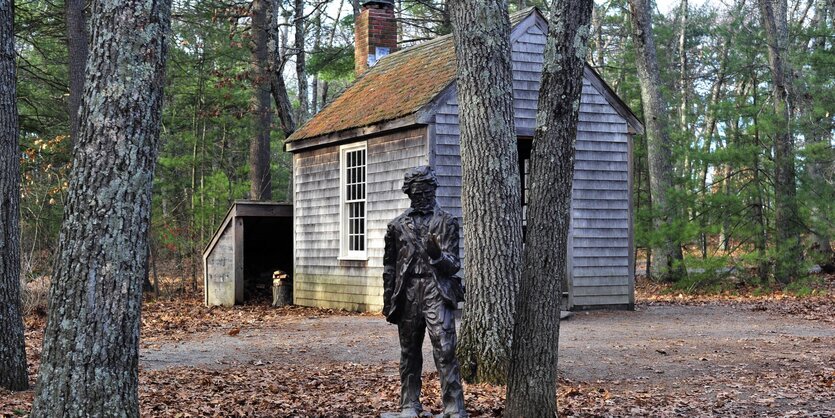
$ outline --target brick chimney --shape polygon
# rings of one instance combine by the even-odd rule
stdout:
[[[384,56],[395,51],[397,47],[397,26],[395,17],[393,0],[368,0],[363,2],[361,11],[355,23],[355,75],[359,76]]]

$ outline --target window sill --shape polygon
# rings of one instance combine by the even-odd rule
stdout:
[[[344,261],[368,261],[368,256],[366,255],[345,255],[337,257],[337,260]]]

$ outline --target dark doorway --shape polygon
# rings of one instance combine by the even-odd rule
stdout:
[[[277,271],[282,271],[292,277],[293,259],[293,232],[292,218],[286,217],[245,217],[244,222],[244,298],[247,303],[270,303],[272,295],[273,274]]]
[[[529,137],[517,137],[517,143],[519,158],[519,168],[521,184],[521,199],[523,222],[523,241],[526,235],[526,227],[528,196],[529,185],[528,181],[530,170],[530,160],[533,138]]]
[[[278,277],[288,278],[292,278],[293,270],[293,209],[291,204],[286,203],[247,201],[241,200],[233,203],[224,219],[203,252],[204,269],[205,303],[210,306],[219,305],[228,306],[245,303],[270,303],[272,299],[273,278],[276,272],[285,273]]]

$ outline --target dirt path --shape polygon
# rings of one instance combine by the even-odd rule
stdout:
[[[698,400],[701,405],[709,405],[715,414],[742,413],[768,413],[835,416],[835,373],[835,327],[830,323],[811,321],[754,310],[754,305],[714,305],[703,306],[640,306],[635,312],[601,312],[579,313],[562,325],[559,367],[563,377],[573,381],[608,388],[641,404],[639,397],[669,397],[671,411],[688,411],[694,406],[676,405],[677,399]],[[396,373],[399,353],[395,328],[377,316],[284,317],[258,327],[244,328],[233,337],[225,330],[194,334],[179,343],[152,344],[141,349],[141,366],[144,371],[184,366],[223,368],[247,365],[284,365],[339,364],[381,365],[392,374]],[[428,340],[425,345],[425,371],[434,371]],[[745,411],[734,409],[740,401],[746,405]],[[630,412],[640,416],[644,411],[637,407]]]

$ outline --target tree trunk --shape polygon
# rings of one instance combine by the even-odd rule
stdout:
[[[297,120],[302,124],[309,116],[309,102],[308,83],[306,69],[305,36],[304,0],[294,0],[295,6],[295,14],[294,18],[295,32],[296,68],[298,87],[299,111]]]
[[[768,223],[765,214],[764,184],[760,176],[762,170],[759,153],[754,152],[752,164],[753,168],[753,176],[752,180],[756,188],[754,196],[753,209],[755,221],[757,228],[755,232],[754,245],[757,255],[757,273],[761,284],[767,284],[770,268],[767,256],[768,230]],[[760,138],[759,129],[759,119],[756,112],[753,117],[754,137],[754,145],[755,147],[762,143]],[[755,75],[751,82],[752,102],[753,108],[758,109],[757,92],[757,88],[758,82]]]
[[[465,270],[468,295],[465,305],[457,354],[461,363],[462,375],[468,381],[502,384],[506,381],[513,327],[513,316],[521,269],[522,236],[521,189],[512,99],[512,71],[509,39],[510,25],[506,2],[502,0],[479,1],[475,0],[456,0],[451,3],[453,33],[458,64],[457,92],[459,107],[462,168],[462,204],[464,222]]]
[[[319,77],[318,73],[313,75],[311,86],[312,93],[311,98],[310,114],[313,115],[317,113],[319,109]],[[320,12],[315,19],[313,54],[319,52],[322,33],[322,15]]]
[[[680,129],[684,132],[689,133],[687,112],[688,114],[689,85],[687,73],[687,64],[686,35],[689,9],[687,0],[681,0],[679,14],[680,12],[680,21],[678,45],[679,51],[679,90],[680,98],[679,119]],[[689,174],[689,170],[686,172]]]
[[[762,20],[766,35],[773,92],[772,100],[776,117],[774,124],[774,135],[775,145],[774,164],[776,243],[775,278],[780,284],[785,285],[798,278],[801,274],[802,248],[800,244],[800,223],[796,198],[796,184],[794,139],[790,124],[792,119],[793,103],[794,99],[790,77],[791,69],[788,59],[787,43],[788,39],[786,0],[758,0]]]
[[[835,149],[831,147],[832,141],[833,123],[827,112],[815,109],[813,98],[804,111],[807,115],[805,119],[808,127],[805,133],[808,144],[820,147],[822,151],[821,156],[811,159],[807,163],[807,172],[812,186],[816,192],[816,199],[812,206],[810,217],[812,221],[811,246],[811,258],[820,265],[825,272],[835,272],[835,253],[831,245],[831,221],[828,210],[835,199],[835,188],[829,179],[833,179],[835,160]],[[828,11],[826,5],[826,0],[817,0],[815,4],[815,20],[811,26],[817,28],[818,34],[810,43],[809,54],[819,51],[825,51],[826,45],[827,21]],[[826,71],[820,64],[812,64],[812,71],[819,74]]]
[[[269,41],[270,83],[271,93],[278,113],[279,119],[285,139],[296,130],[296,124],[293,115],[292,106],[287,91],[283,74],[286,60],[281,39],[281,32],[279,27],[278,14],[279,7],[275,2],[279,0],[270,0],[270,22],[268,28]]]
[[[282,130],[286,138],[295,131],[296,127],[292,112],[292,107],[283,77],[277,70],[272,72],[271,81],[271,92],[278,112]],[[279,67],[283,70],[283,64]]]
[[[79,108],[84,87],[85,72],[88,50],[87,20],[84,12],[85,0],[65,0],[65,10],[67,30],[69,93],[68,109],[71,139],[73,146],[77,143],[79,124]]]
[[[632,22],[632,29],[637,55],[635,62],[637,67],[645,118],[650,180],[650,189],[653,205],[653,223],[656,230],[675,230],[674,225],[679,222],[679,216],[669,194],[673,191],[673,163],[667,118],[668,106],[662,97],[659,89],[661,85],[652,28],[651,16],[647,0],[629,0]],[[684,266],[681,246],[677,232],[665,232],[662,243],[652,251],[656,258],[652,263],[656,271],[655,276],[666,281],[675,281],[685,277],[687,273]]]
[[[27,362],[25,353],[24,330],[21,312],[20,282],[20,178],[18,137],[19,133],[16,88],[16,56],[14,44],[14,9],[13,0],[0,0],[0,387],[12,390],[28,390]]]
[[[722,97],[722,92],[727,64],[728,54],[727,52],[730,48],[731,42],[725,42],[722,56],[717,73],[716,78],[712,86],[707,110],[706,121],[704,126],[703,143],[702,151],[703,155],[707,155],[710,151],[711,146],[717,123],[717,108]],[[700,172],[700,188],[701,192],[705,197],[707,194],[707,173],[709,165],[704,157]],[[732,41],[733,37],[728,39]]]
[[[87,67],[95,70],[88,72],[81,106],[79,137],[70,175],[64,215],[50,293],[49,314],[44,339],[41,365],[31,417],[82,416],[138,416],[138,347],[142,281],[145,275],[154,165],[158,148],[167,33],[170,27],[170,1],[148,2],[134,0],[96,0],[92,3],[90,52]]]
[[[537,125],[533,142],[529,186],[530,194],[524,255],[524,267],[517,303],[511,362],[508,380],[505,417],[557,417],[557,374],[561,295],[568,276],[567,265],[568,238],[576,135],[583,80],[583,69],[588,50],[587,45],[591,30],[590,23],[593,0],[579,0],[570,2],[559,2],[552,8],[538,103]]]
[[[334,40],[336,34],[336,30],[340,21],[342,7],[344,4],[344,0],[340,0],[339,8],[337,9],[337,13],[334,19],[334,23],[331,30],[328,41],[328,46],[329,48],[333,46]],[[327,105],[328,99],[329,84],[328,80],[322,80],[321,95],[320,102],[320,109]],[[402,34],[402,25],[398,25],[398,42],[400,42],[400,38]],[[400,8],[398,8],[399,13]]]
[[[270,133],[272,121],[272,112],[270,100],[272,75],[269,70],[267,21],[269,10],[268,0],[253,0],[251,10],[251,30],[253,42],[252,58],[254,73],[253,79],[254,99],[254,106],[256,117],[255,136],[250,144],[249,162],[250,166],[250,200],[270,200],[272,196],[272,188],[270,164]]]

